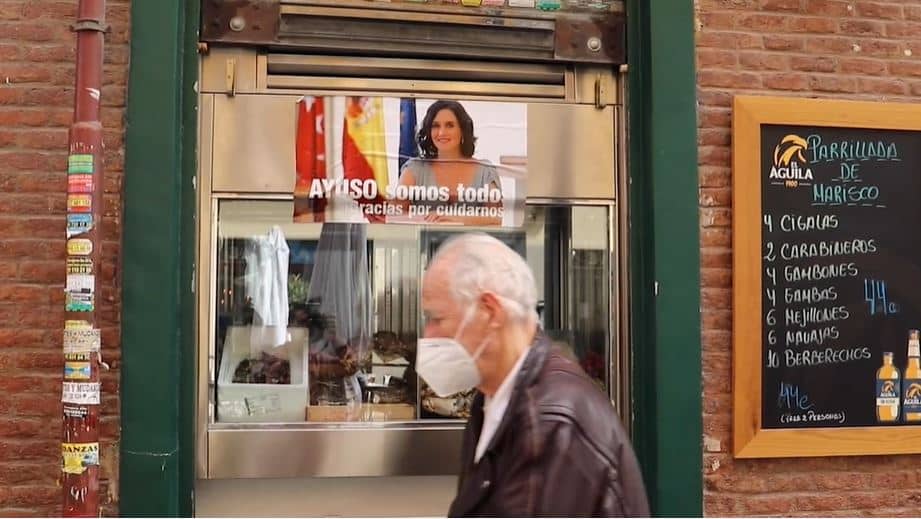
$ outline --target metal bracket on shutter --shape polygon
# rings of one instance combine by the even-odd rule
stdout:
[[[605,108],[606,91],[603,79],[600,75],[597,75],[595,81],[594,88],[595,100],[595,104],[596,108],[601,109]]]
[[[232,97],[236,95],[236,58],[230,58],[226,60],[225,66],[226,76],[225,74],[226,86],[226,92],[228,96]]]
[[[202,0],[201,26],[201,40],[206,41],[218,41],[234,43],[264,43],[276,41],[280,14],[280,0]]]
[[[626,62],[625,50],[626,44],[625,18],[615,12],[605,16],[592,16],[588,18],[566,17],[562,16],[557,18],[555,22],[555,43],[554,54],[556,59],[562,61],[601,63],[612,63],[617,64]]]

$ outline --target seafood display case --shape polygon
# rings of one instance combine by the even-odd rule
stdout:
[[[387,422],[467,419],[474,391],[439,398],[414,372],[415,354],[422,316],[418,303],[419,282],[427,264],[442,243],[456,233],[477,230],[498,238],[528,261],[538,277],[540,300],[538,308],[543,331],[571,352],[600,386],[606,387],[607,374],[603,367],[609,331],[607,324],[610,302],[606,290],[597,290],[610,268],[605,251],[610,222],[609,208],[602,206],[565,207],[533,205],[527,209],[523,228],[510,230],[470,229],[445,230],[425,227],[285,223],[292,205],[289,201],[229,200],[218,204],[215,339],[215,362],[218,375],[215,387],[215,423]],[[268,286],[282,280],[285,294],[279,320],[271,323],[271,308],[254,308],[255,286]],[[266,233],[284,236],[284,244],[269,251],[285,268],[278,273],[254,252]],[[597,256],[593,269],[560,264],[560,259],[576,260],[587,253]],[[573,234],[570,223],[573,215],[591,228]],[[564,310],[571,306],[574,319]],[[322,298],[341,298],[333,303]],[[559,295],[569,291],[565,301]]]
[[[470,228],[445,230],[425,227],[358,224],[358,240],[348,224],[306,224],[290,222],[291,200],[221,199],[215,201],[214,310],[209,371],[217,374],[208,384],[210,474],[215,477],[331,475],[427,474],[450,473],[456,460],[438,455],[439,449],[459,448],[460,432],[469,413],[474,391],[439,398],[414,372],[415,354],[422,318],[419,302],[420,279],[429,260],[446,238]],[[521,229],[475,229],[497,237],[525,258],[537,277],[539,298],[538,311],[544,332],[577,361],[601,388],[615,396],[611,368],[617,365],[613,327],[616,302],[613,296],[613,204],[556,205],[529,203]],[[253,305],[253,286],[270,284],[282,279],[286,293],[283,322],[274,322]],[[250,252],[261,239],[273,233],[284,237],[283,259],[288,268],[280,277]],[[267,450],[273,463],[245,463],[236,449]],[[334,465],[328,458],[338,452],[349,452],[359,461]],[[332,250],[324,248],[325,234],[340,234]],[[322,301],[322,296],[344,298],[337,302]]]

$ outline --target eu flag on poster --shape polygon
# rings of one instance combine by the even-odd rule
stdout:
[[[411,158],[418,156],[418,152],[415,133],[417,120],[416,115],[416,106],[415,99],[411,98],[401,98],[400,105],[400,131],[398,167],[399,172],[402,173],[403,165]]]

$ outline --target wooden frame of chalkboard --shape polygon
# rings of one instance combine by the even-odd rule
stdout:
[[[739,458],[758,458],[921,453],[921,417],[915,399],[915,375],[909,330],[921,328],[921,147],[921,105],[815,99],[738,96],[733,101],[733,413],[733,453]]]

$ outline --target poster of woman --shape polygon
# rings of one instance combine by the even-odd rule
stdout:
[[[301,222],[359,222],[426,225],[453,225],[487,227],[518,227],[523,221],[527,156],[527,104],[520,103],[368,97],[305,98],[298,104],[297,167],[294,219]],[[319,152],[324,152],[323,161],[316,159]],[[416,111],[424,116],[417,120]]]

